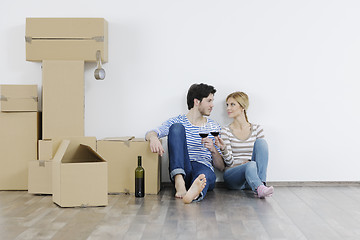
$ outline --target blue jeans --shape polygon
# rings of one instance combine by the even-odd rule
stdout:
[[[226,170],[223,175],[224,181],[228,188],[233,189],[244,189],[246,186],[248,184],[254,192],[260,185],[266,182],[266,176],[268,161],[268,147],[267,142],[263,139],[257,139],[254,145],[252,157],[252,161]]]
[[[174,183],[174,177],[179,174],[183,175],[185,183],[186,188],[188,189],[196,178],[201,174],[205,174],[206,180],[206,185],[200,194],[200,197],[196,201],[202,200],[205,196],[208,190],[212,190],[215,186],[216,176],[212,169],[201,163],[193,161],[190,161],[187,145],[185,129],[183,125],[179,123],[175,123],[170,127],[168,137],[169,163],[169,172],[171,181]]]

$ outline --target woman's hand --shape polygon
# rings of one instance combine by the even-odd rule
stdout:
[[[215,145],[220,148],[221,151],[224,151],[226,147],[226,145],[223,140],[222,140],[220,136],[213,137],[215,138]]]

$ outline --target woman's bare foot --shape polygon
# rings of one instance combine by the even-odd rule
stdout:
[[[176,190],[175,197],[178,198],[182,199],[185,195],[187,192],[185,185],[185,182],[183,176],[181,174],[177,174],[179,175],[176,175],[174,179],[175,181],[175,188]]]
[[[206,179],[204,174],[200,174],[194,181],[189,189],[183,198],[183,202],[186,203],[190,203],[199,196],[199,195],[204,188],[206,184]]]

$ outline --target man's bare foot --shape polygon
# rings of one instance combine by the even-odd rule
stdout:
[[[176,190],[175,197],[178,198],[182,199],[185,195],[187,192],[185,185],[185,182],[183,176],[181,174],[177,174],[179,175],[176,175],[174,179],[175,181],[175,188]]]
[[[206,179],[204,174],[200,174],[194,181],[189,189],[183,198],[183,202],[186,203],[190,203],[199,196],[199,195],[204,188],[206,184]]]

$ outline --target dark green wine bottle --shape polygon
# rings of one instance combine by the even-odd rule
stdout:
[[[144,180],[145,176],[145,171],[143,167],[142,166],[142,157],[140,156],[138,156],[138,166],[135,170],[135,197],[144,197],[145,191],[145,184]]]

